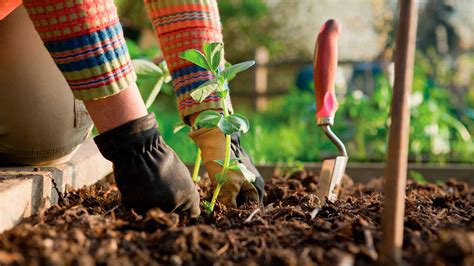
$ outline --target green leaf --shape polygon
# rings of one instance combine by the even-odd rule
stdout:
[[[250,127],[250,125],[248,119],[244,116],[240,114],[232,114],[228,116],[227,115],[226,120],[227,120],[235,126],[240,132],[247,133]]]
[[[147,99],[146,100],[145,105],[147,109],[150,108],[153,103],[156,99],[161,90],[161,89],[163,85],[163,79],[161,76],[155,84]]]
[[[423,185],[427,184],[428,182],[420,172],[412,170],[410,170],[409,173],[408,172],[410,178],[414,180]]]
[[[183,121],[178,121],[178,122],[174,124],[173,129],[173,133],[175,134],[183,129],[187,127],[187,123],[186,125]]]
[[[238,164],[238,161],[242,158],[231,158],[230,161],[229,166],[229,170],[230,168],[230,167]],[[214,162],[215,162],[222,166],[224,165],[224,160],[214,160]]]
[[[141,93],[142,97],[144,100],[148,98],[149,95],[153,89],[156,84],[156,83],[158,80],[158,78],[155,78],[151,79],[147,79],[145,80],[141,79],[137,79],[137,85]]]
[[[440,117],[443,120],[454,128],[459,134],[464,141],[469,141],[471,140],[471,136],[467,128],[458,120],[452,116],[446,113],[442,113]]]
[[[223,90],[221,91],[216,91],[216,95],[223,99],[226,99],[229,92],[228,90]]]
[[[135,71],[139,79],[142,78],[142,79],[146,79],[151,77],[154,78],[160,77],[164,74],[161,68],[153,63],[147,60],[139,59],[135,59],[131,61],[133,62],[132,63]]]
[[[249,68],[255,64],[255,61],[251,60],[253,61],[248,61],[236,64],[231,66],[227,68],[222,71],[222,74],[227,81],[229,81],[233,79],[238,73],[243,71]]]
[[[210,66],[206,58],[199,50],[195,49],[190,49],[180,54],[180,58],[184,59],[191,62],[196,65],[197,65],[210,71],[212,71]]]
[[[228,67],[232,66],[232,64],[228,62],[225,62],[224,65],[225,68],[230,68]]]
[[[245,165],[241,163],[240,162],[239,167],[241,172],[244,176],[247,181],[251,183],[254,183],[256,179],[256,175],[254,173],[247,169]]]
[[[234,124],[224,117],[224,118],[219,121],[217,125],[217,126],[220,130],[222,132],[226,135],[231,135],[234,133],[238,132],[240,127],[239,125]]]
[[[168,83],[171,82],[172,78],[166,63],[164,60],[160,62],[158,66],[160,67],[163,73],[164,81],[164,83]]]
[[[230,170],[239,171],[240,171],[240,167],[239,164],[235,163],[237,164],[230,165],[229,168]]]
[[[238,114],[233,114],[228,116],[221,119],[217,125],[220,130],[226,135],[230,135],[236,132],[241,132],[245,133],[248,132],[249,128],[249,123],[247,119],[247,118],[242,115]]]
[[[214,72],[216,71],[220,64],[222,55],[223,47],[222,43],[214,42],[212,43],[204,43],[203,48],[204,53],[208,63],[209,63],[212,69],[211,71]]]
[[[215,176],[216,181],[220,184],[223,184],[227,182],[228,181],[228,177],[226,175],[225,177],[221,175],[223,174],[221,173],[217,173]]]
[[[202,204],[207,214],[211,214],[213,212],[213,208],[210,202],[205,200],[201,202],[203,203]]]
[[[127,47],[131,58],[136,58],[141,57],[142,53],[143,53],[142,50],[136,42],[130,39],[126,39],[126,47]]]
[[[204,83],[200,86],[197,88],[190,94],[193,99],[198,102],[202,102],[211,94],[215,91],[216,91],[218,87],[217,82],[213,79]]]
[[[210,128],[216,127],[219,122],[223,117],[224,116],[220,113],[216,111],[212,110],[207,110],[200,113],[195,120],[195,127]]]
[[[223,85],[221,86],[226,90],[228,90],[228,86],[225,86],[226,82],[226,80],[224,76],[220,73],[217,78],[218,78],[218,82]],[[219,69],[218,70],[219,72]]]

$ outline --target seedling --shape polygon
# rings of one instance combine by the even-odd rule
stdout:
[[[163,87],[164,83],[169,83],[171,80],[171,76],[165,62],[163,61],[157,65],[147,60],[141,59],[134,59],[132,61],[135,71],[137,75],[137,83],[140,89],[143,98],[146,98],[145,103],[147,109],[150,108],[153,103]]]
[[[249,122],[247,118],[240,114],[231,114],[227,105],[230,91],[227,85],[237,74],[249,68],[255,64],[254,60],[226,66],[223,70],[221,66],[221,61],[223,53],[223,44],[214,42],[216,43],[204,43],[202,52],[196,49],[191,49],[182,53],[180,57],[211,72],[214,77],[201,85],[191,93],[191,97],[198,102],[203,102],[206,98],[212,94],[219,96],[222,104],[223,112],[218,112],[214,110],[207,110],[200,113],[196,119],[194,125],[195,128],[212,128],[217,127],[225,136],[225,156],[224,160],[215,160],[218,164],[222,165],[222,171],[215,176],[217,183],[210,203],[204,200],[203,205],[208,213],[212,213],[219,193],[222,187],[229,179],[228,174],[230,170],[241,171],[245,178],[252,183],[255,181],[255,175],[239,162],[239,158],[231,158],[231,135],[238,132],[246,133],[249,129]]]

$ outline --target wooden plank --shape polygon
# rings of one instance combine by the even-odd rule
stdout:
[[[408,171],[415,171],[419,173],[429,182],[435,182],[440,181],[444,182],[453,179],[465,182],[474,187],[474,165],[460,164],[433,165],[414,163],[410,163],[408,166]],[[352,179],[356,183],[367,183],[373,179],[383,177],[385,169],[385,164],[381,163],[354,163],[350,162],[346,168],[346,172]],[[264,178],[266,180],[270,180],[278,169],[287,168],[291,168],[291,165],[287,165],[272,163],[274,164],[265,164],[255,165]],[[304,169],[318,175],[320,172],[322,164],[320,163],[305,163],[302,165]],[[193,169],[193,165],[187,165],[191,172]],[[204,173],[204,167],[201,167],[201,177]]]
[[[413,78],[414,59],[416,44],[417,12],[417,7],[416,0],[399,0],[400,11],[396,42],[395,78],[391,108],[391,121],[389,133],[387,163],[385,171],[384,190],[384,205],[382,221],[383,233],[384,237],[381,252],[381,260],[384,264],[393,265],[397,265],[401,264],[401,260],[403,240],[404,214],[405,208],[405,196],[407,172],[410,120],[409,97],[411,93]]]
[[[104,158],[99,152],[92,138],[88,138],[80,147],[71,160],[66,163],[54,166],[46,166],[36,167],[32,166],[24,167],[0,167],[0,232],[8,229],[16,225],[24,218],[36,213],[44,207],[48,207],[58,202],[59,196],[54,188],[55,184],[60,192],[64,192],[67,186],[77,189],[88,185],[92,185],[112,172],[112,164]]]
[[[314,61],[307,59],[295,58],[297,59],[287,59],[275,61],[270,61],[266,66],[270,68],[291,67],[301,67],[307,65],[312,65]],[[338,65],[352,65],[359,62],[360,61],[348,60],[338,60]]]

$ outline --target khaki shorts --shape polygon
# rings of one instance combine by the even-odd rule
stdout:
[[[67,157],[81,144],[90,133],[92,126],[91,120],[82,102],[75,100],[64,78],[54,63],[35,30],[23,6],[22,5],[0,22],[0,165],[23,164],[41,164]]]

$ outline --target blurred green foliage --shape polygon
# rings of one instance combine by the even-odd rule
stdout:
[[[151,59],[156,57],[160,52],[159,48],[156,46],[149,48],[143,48],[138,45],[135,41],[128,39],[127,38],[126,42],[130,56],[131,58],[136,59]]]
[[[440,163],[453,162],[474,163],[474,147],[473,134],[474,130],[473,107],[468,93],[465,104],[460,104],[451,89],[456,69],[449,68],[435,54],[425,54],[419,51],[416,55],[413,89],[410,99],[411,105],[411,122],[409,151],[410,161]],[[242,139],[258,162],[291,161],[318,161],[332,153],[336,154],[336,149],[315,125],[313,93],[294,90],[287,95],[272,101],[269,109],[266,113],[250,116],[253,127],[249,138]],[[389,121],[390,102],[392,90],[386,77],[380,76],[376,78],[375,91],[369,96],[359,90],[352,91],[339,99],[340,107],[336,115],[336,122],[333,128],[347,146],[349,155],[352,161],[383,161],[385,158]]]
[[[425,178],[420,172],[412,170],[411,169],[408,173],[409,178],[417,182],[422,185],[426,185],[428,182]]]
[[[219,0],[218,4],[223,30],[224,39],[226,52],[226,59],[232,62],[240,61],[247,59],[255,53],[255,48],[259,46],[264,46],[271,52],[277,52],[284,49],[279,41],[272,37],[270,33],[273,27],[269,21],[265,19],[269,12],[267,4],[265,0]]]
[[[474,163],[474,90],[472,73],[467,86],[459,80],[460,73],[474,63],[474,54],[464,55],[467,64],[457,66],[458,58],[442,57],[439,50],[434,48],[435,44],[432,25],[423,33],[421,24],[418,35],[426,44],[418,44],[421,51],[417,51],[411,104],[410,161],[439,163],[450,162]],[[294,87],[287,95],[272,99],[269,104],[269,109],[263,113],[246,113],[252,125],[249,133],[242,138],[243,144],[257,162],[278,162],[317,161],[337,153],[336,148],[315,124],[314,112],[314,97],[312,93],[299,91]],[[358,90],[351,91],[339,98],[340,108],[336,115],[336,122],[333,130],[346,144],[351,161],[384,161],[388,131],[391,89],[387,80],[382,76],[376,78],[376,88],[369,96]],[[269,11],[265,0],[218,0],[226,48],[226,58],[231,62],[247,58],[254,53],[255,47],[265,46],[275,55],[285,48],[269,34],[274,26],[266,19]],[[158,97],[158,101],[149,109],[157,114],[161,132],[169,145],[173,147],[185,162],[193,162],[197,149],[184,130],[173,134],[173,127],[179,119],[170,85]],[[129,0],[117,0],[121,19],[125,26],[140,29],[151,27],[143,7],[143,3]],[[158,48],[142,49],[133,42],[126,41],[132,58],[154,58],[159,52]],[[452,44],[448,46],[456,51],[455,56],[459,56],[457,46]],[[426,17],[444,20],[441,16],[428,15]],[[236,106],[237,111],[245,113],[245,111]]]
[[[267,4],[265,0],[218,0],[219,13],[224,30],[223,32],[225,43],[231,44],[226,47],[226,59],[231,62],[236,61],[240,61],[254,54],[255,47],[261,46],[265,46],[272,52],[278,51],[284,48],[278,41],[271,37],[269,33],[272,27],[269,22],[263,19],[268,12]],[[133,31],[140,31],[147,28],[151,29],[152,27],[144,6],[143,1],[125,0],[115,0],[118,10],[118,14],[129,38],[133,36],[137,37]]]
[[[474,129],[474,122],[466,114],[460,113],[449,102],[450,97],[448,91],[429,79],[427,73],[420,70],[425,62],[420,59],[417,63],[414,80],[413,94],[410,98],[411,102],[411,121],[409,154],[411,161],[440,163],[451,162],[461,162],[465,163],[474,162],[474,145],[472,133]],[[293,89],[289,94],[273,101],[269,104],[270,108],[265,113],[249,116],[253,128],[243,142],[257,162],[294,161],[318,161],[337,152],[335,147],[315,124],[314,94]],[[373,94],[369,96],[358,90],[352,91],[340,100],[340,107],[336,115],[335,122],[333,129],[346,145],[351,161],[381,161],[385,159],[387,138],[388,134],[391,88],[388,81],[381,76],[376,79],[377,86]]]
[[[434,56],[428,56],[418,52],[416,56],[413,89],[411,97],[411,122],[409,151],[410,161],[440,163],[453,162],[474,163],[474,143],[472,133],[474,129],[474,110],[470,104],[468,94],[466,98],[467,105],[462,106],[453,102],[454,98],[447,89],[453,74],[451,69],[434,67],[441,64],[433,64]],[[320,161],[324,158],[335,155],[338,151],[315,124],[314,93],[293,88],[286,95],[274,98],[270,101],[268,110],[262,113],[254,113],[243,110],[236,109],[247,116],[252,126],[248,134],[242,138],[242,144],[257,163],[278,162],[292,163],[300,161]],[[372,95],[367,95],[359,90],[354,90],[339,98],[340,106],[335,119],[334,131],[346,145],[351,161],[383,161],[385,158],[389,121],[390,102],[392,90],[386,77],[380,76],[375,79],[376,85]],[[195,145],[187,136],[186,129],[173,134],[173,128],[180,119],[176,110],[176,105],[171,87],[168,83],[155,103],[150,107],[150,111],[155,112],[160,126],[160,131],[167,142],[185,162],[193,162],[197,151]],[[157,48],[143,49],[131,41],[127,41],[132,58],[153,58],[158,52]],[[144,97],[150,93],[146,86],[140,86]]]
[[[315,125],[314,95],[309,92],[304,92],[293,89],[287,95],[271,100],[268,111],[261,113],[246,113],[252,125],[248,134],[242,138],[242,144],[258,163],[279,162],[318,161],[337,153],[335,146],[326,138],[321,129]],[[464,123],[447,101],[449,97],[444,89],[431,84],[426,79],[426,75],[417,71],[415,75],[415,80],[411,102],[410,161],[442,163],[449,162],[474,163],[474,145],[471,133],[474,129],[474,122]],[[340,107],[336,115],[334,131],[346,144],[351,161],[384,161],[388,131],[391,90],[387,80],[378,76],[376,89],[370,97],[357,90],[350,93],[340,100]],[[173,106],[160,105],[160,99],[157,104],[152,106],[151,110],[157,113],[160,130],[167,142],[185,162],[192,162],[196,153],[196,147],[183,131],[173,134],[173,125],[180,119],[176,111],[172,110]]]

